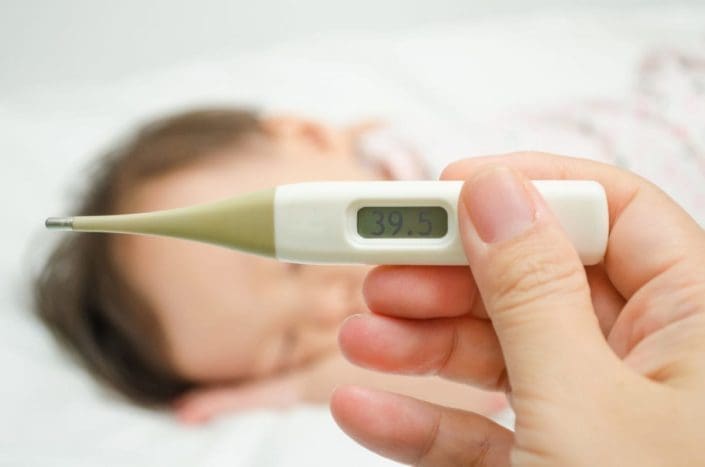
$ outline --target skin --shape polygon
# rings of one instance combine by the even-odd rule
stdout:
[[[336,384],[364,381],[375,387],[401,391],[415,396],[488,413],[503,405],[503,396],[465,388],[445,381],[386,375],[355,367],[343,359],[337,348],[337,330],[345,317],[368,311],[360,292],[368,268],[357,266],[321,266],[295,265],[184,240],[138,236],[120,236],[111,247],[115,259],[133,288],[148,300],[157,315],[166,339],[170,363],[178,373],[201,385],[173,404],[179,418],[186,422],[201,422],[228,411],[260,407],[285,407],[301,401],[325,402]],[[353,142],[365,126],[339,131],[297,118],[271,118],[264,122],[266,133],[235,149],[226,149],[202,162],[150,179],[124,196],[121,208],[125,213],[158,210],[212,201],[285,183],[315,180],[365,180],[385,178],[385,171],[362,166],[354,151]]]
[[[647,465],[705,465],[703,420],[705,409],[705,235],[700,226],[658,188],[631,173],[590,161],[533,153],[462,160],[446,169],[442,178],[466,180],[460,200],[459,221],[470,268],[381,267],[369,272],[364,293],[373,314],[348,318],[338,337],[348,359],[365,367],[410,374],[431,373],[468,384],[507,391],[516,414],[516,431],[511,432],[472,412],[450,409],[394,394],[355,387],[342,387],[334,393],[330,407],[343,430],[366,446],[388,457],[418,465]],[[610,210],[610,238],[604,263],[585,269],[558,224],[528,180],[539,179],[595,179],[606,188]],[[403,349],[395,353],[382,353],[404,343]]]

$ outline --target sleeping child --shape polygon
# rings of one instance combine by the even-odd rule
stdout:
[[[98,380],[140,405],[173,407],[182,422],[199,423],[223,413],[250,408],[281,408],[301,402],[325,403],[335,385],[353,382],[404,393],[442,404],[490,414],[504,406],[504,397],[442,380],[376,373],[349,365],[336,347],[337,327],[347,316],[367,310],[361,294],[366,267],[304,265],[290,264],[204,244],[171,238],[96,234],[72,234],[65,237],[49,257],[35,284],[38,315],[57,337]],[[367,180],[424,177],[424,167],[415,156],[401,152],[382,156],[361,151],[359,141],[367,126],[337,129],[295,117],[265,117],[244,109],[212,108],[172,115],[149,123],[100,158],[89,188],[73,213],[80,215],[129,213],[173,208],[207,202],[282,184],[314,180]]]

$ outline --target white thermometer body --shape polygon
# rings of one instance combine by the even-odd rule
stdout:
[[[277,186],[274,199],[274,232],[276,257],[284,261],[304,263],[355,263],[411,265],[467,265],[458,227],[457,205],[463,181],[398,181],[394,182],[316,182]],[[585,266],[600,262],[606,250],[609,223],[606,197],[603,187],[596,181],[534,181],[535,186],[559,220]]]

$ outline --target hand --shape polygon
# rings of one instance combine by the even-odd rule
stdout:
[[[301,395],[301,379],[297,373],[277,376],[249,382],[199,387],[190,391],[171,404],[178,421],[188,424],[202,424],[229,413],[258,409],[281,409],[289,407],[300,401]]]
[[[406,397],[354,387],[339,388],[330,402],[334,417],[348,434],[374,451],[403,462],[425,465],[670,465],[705,465],[705,397],[705,233],[694,221],[660,190],[634,175],[603,164],[542,154],[518,154],[461,161],[446,169],[443,179],[466,179],[459,203],[459,224],[470,268],[406,267],[380,267],[369,274],[364,291],[373,315],[351,317],[340,330],[339,341],[349,360],[366,367],[406,374],[435,374],[470,384],[508,391],[517,418],[514,434],[479,415],[426,403]],[[583,269],[576,252],[528,179],[593,179],[602,183],[608,194],[611,232],[604,264]]]

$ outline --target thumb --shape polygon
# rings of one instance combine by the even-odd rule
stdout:
[[[494,166],[483,170],[465,183],[459,199],[459,224],[466,254],[480,293],[501,345],[511,386],[514,392],[526,385],[535,390],[537,385],[547,384],[553,386],[558,381],[570,380],[580,382],[581,378],[575,373],[594,371],[595,360],[604,357],[608,350],[593,309],[586,275],[577,253],[553,215],[530,181],[520,173],[507,168]]]

